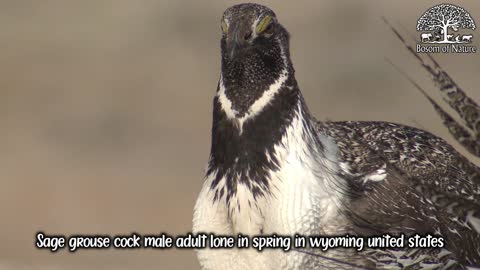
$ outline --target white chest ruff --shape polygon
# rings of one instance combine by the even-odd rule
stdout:
[[[253,236],[263,234],[272,234],[292,236],[296,234],[308,235],[313,234],[338,234],[344,220],[339,210],[340,204],[343,198],[338,186],[343,179],[338,178],[337,173],[339,169],[336,160],[336,146],[328,138],[319,138],[324,146],[323,152],[313,151],[309,143],[314,141],[311,134],[305,131],[302,114],[298,113],[287,130],[281,141],[274,148],[274,154],[279,162],[279,169],[270,173],[270,194],[254,199],[253,195],[245,185],[238,183],[237,190],[228,207],[224,199],[213,203],[214,195],[210,187],[215,175],[207,176],[204,186],[198,198],[194,215],[194,232],[201,232],[231,235],[239,234]],[[203,269],[303,269],[305,261],[305,255],[292,251],[286,253],[280,250],[272,250],[260,252],[250,249],[213,250],[205,249],[197,251]],[[225,185],[227,179],[221,179],[219,185]]]
[[[322,157],[317,153],[311,153],[307,145],[304,141],[296,141],[297,136],[288,131],[287,138],[276,148],[276,152],[281,158],[281,165],[279,171],[272,174],[271,179],[272,183],[275,183],[273,195],[269,198],[268,209],[265,216],[264,227],[264,234],[270,234],[274,233],[286,235],[303,234],[335,233],[332,229],[327,227],[339,216],[339,206],[342,194],[334,190],[330,181],[337,181],[332,174],[337,170],[330,161],[321,161]],[[293,145],[294,147],[285,148],[281,145]],[[297,127],[290,132],[294,132],[301,129]],[[296,125],[295,120],[292,126]]]

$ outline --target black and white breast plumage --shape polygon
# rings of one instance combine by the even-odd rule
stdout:
[[[202,249],[197,252],[202,269],[359,269],[453,269],[480,264],[480,170],[443,140],[427,132],[411,127],[385,122],[318,122],[310,113],[298,87],[289,53],[289,35],[272,10],[258,4],[240,4],[226,10],[221,21],[222,30],[221,47],[222,63],[221,74],[213,104],[212,146],[204,184],[198,197],[194,212],[193,231],[221,235],[348,235],[366,236],[388,234],[423,235],[430,234],[444,237],[446,244],[444,248],[368,249],[358,252],[354,249],[337,249],[324,252],[309,249],[284,252],[280,250],[257,251],[253,249]]]

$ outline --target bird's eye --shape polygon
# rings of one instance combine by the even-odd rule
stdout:
[[[228,26],[226,22],[223,20],[222,19],[221,26],[222,32],[225,34],[227,34],[228,30]]]
[[[256,27],[256,33],[259,34],[264,32],[267,34],[272,34],[273,32],[273,26],[272,17],[268,15],[267,15],[260,21]]]
[[[263,32],[265,34],[269,35],[273,34],[274,29],[273,24],[274,23],[270,23],[265,29]]]

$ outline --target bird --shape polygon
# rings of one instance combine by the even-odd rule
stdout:
[[[318,121],[311,113],[297,83],[289,46],[290,35],[271,8],[258,4],[245,3],[227,7],[221,19],[221,71],[216,93],[213,99],[213,115],[211,147],[203,184],[194,207],[192,232],[198,234],[256,236],[344,236],[361,238],[398,236],[415,237],[436,237],[445,241],[437,245],[426,243],[413,246],[357,249],[353,248],[334,248],[324,251],[311,247],[293,248],[287,252],[277,249],[266,249],[260,252],[252,248],[197,249],[197,257],[202,269],[457,269],[480,264],[480,169],[443,139],[421,129],[395,123],[376,121]],[[435,101],[427,96],[455,138],[462,138],[473,154],[479,149],[480,107],[472,100],[458,93],[464,93],[436,63],[433,67],[423,64],[446,94],[446,98],[466,120],[466,125],[457,122],[441,109]],[[467,106],[455,106],[468,100]]]

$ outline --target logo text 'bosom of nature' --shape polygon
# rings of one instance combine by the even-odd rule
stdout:
[[[428,9],[420,18],[417,23],[417,31],[422,31],[420,37],[422,42],[417,44],[416,49],[417,53],[477,53],[477,47],[472,45],[473,33],[463,33],[467,30],[475,30],[476,26],[472,17],[464,8],[450,4],[440,4]]]

